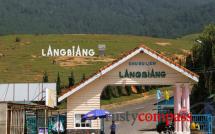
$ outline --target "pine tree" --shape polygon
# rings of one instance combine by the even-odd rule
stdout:
[[[22,40],[18,37],[16,37],[15,40],[15,42],[20,42]]]
[[[200,42],[193,47],[192,52],[192,62],[193,68],[190,69],[194,71],[197,70],[197,73],[200,75],[198,85],[195,85],[193,88],[191,95],[191,103],[194,102],[192,103],[204,102],[208,96],[214,93],[215,93],[215,89],[214,91],[215,85],[212,83],[215,83],[213,76],[214,74],[214,70],[210,70],[214,67],[215,60],[213,56],[215,53],[214,48],[215,50],[215,25],[210,25],[206,27],[203,32],[199,37]],[[195,110],[191,112],[198,113],[200,110],[201,112],[202,107],[198,107],[192,110]],[[186,66],[189,67],[190,63],[190,61],[189,61]]]
[[[116,87],[117,86],[110,86],[110,90],[113,97],[115,98],[119,97],[118,90]]]
[[[127,90],[127,94],[129,97],[132,93],[131,88],[131,86],[125,86],[126,92]]]
[[[60,76],[59,72],[58,72],[56,84],[57,93],[59,96],[61,88],[61,83]]]
[[[107,97],[106,93],[105,88],[104,88],[101,94],[100,99],[103,100],[107,99]]]
[[[122,94],[123,96],[127,96],[128,94],[126,89],[125,86],[122,86]]]
[[[111,93],[110,86],[106,86],[103,91],[103,92],[101,96],[102,99],[108,99],[108,100],[112,98]]]
[[[140,93],[138,94],[143,93],[143,90],[142,85],[138,85],[136,86],[137,92],[138,93]]]
[[[46,83],[48,82],[48,76],[47,72],[44,72],[43,78],[43,82]]]
[[[190,53],[186,58],[186,62],[185,65],[186,63],[186,68],[188,68],[192,69],[193,68],[192,55]]]
[[[86,73],[83,73],[82,78],[82,80],[85,80],[86,79],[85,74]]]
[[[117,88],[119,96],[122,96],[123,94],[123,93],[122,89],[123,91],[122,86],[118,86],[115,88]]]
[[[68,79],[69,81],[69,87],[73,86],[75,83],[74,75],[72,71],[71,74]]]

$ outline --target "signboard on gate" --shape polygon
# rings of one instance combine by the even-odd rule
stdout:
[[[124,71],[119,71],[119,77],[122,78],[142,78],[140,79],[145,78],[165,78],[167,73],[166,72],[165,70],[155,69],[155,67],[157,64],[157,62],[151,61],[132,61],[128,63],[129,67],[134,66],[140,66],[142,67],[141,70],[136,70],[138,71],[131,70],[126,68]]]

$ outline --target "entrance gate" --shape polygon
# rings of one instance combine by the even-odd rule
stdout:
[[[174,114],[178,114],[182,108],[186,109],[186,112],[190,113],[190,100],[189,95],[193,85],[199,81],[198,75],[192,72],[164,56],[145,46],[140,46],[124,54],[119,58],[114,61],[110,64],[102,68],[97,72],[93,75],[70,88],[61,95],[58,99],[59,103],[60,102],[67,98],[67,133],[78,133],[83,131],[93,131],[96,133],[98,133],[100,129],[100,122],[95,120],[91,122],[91,127],[84,127],[75,124],[80,124],[80,119],[81,115],[85,114],[90,111],[96,109],[100,109],[100,98],[102,91],[106,85],[153,85],[157,86],[168,85],[172,86],[174,89]],[[180,133],[190,133],[190,122],[183,123],[179,121],[175,123],[175,132],[179,134]]]

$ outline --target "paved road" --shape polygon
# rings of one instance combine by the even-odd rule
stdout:
[[[126,105],[119,108],[114,108],[110,110],[113,114],[114,112],[114,117],[113,118],[122,120],[124,118],[120,118],[120,117],[119,113],[123,114],[123,112],[125,116],[126,112],[131,114],[133,114],[128,116],[129,121],[116,121],[117,130],[117,134],[143,134],[147,133],[151,134],[155,133],[156,134],[155,130],[156,124],[156,122],[144,122],[146,121],[141,122],[137,120],[134,122],[133,118],[135,118],[135,115],[138,113],[144,112],[145,113],[154,113],[158,112],[154,109],[156,108],[154,105],[156,102],[157,101],[155,97],[151,97],[144,100],[141,102],[140,102],[133,104]],[[111,119],[109,120],[105,120],[105,134],[110,134],[110,129]],[[117,112],[118,114],[117,116],[116,114]]]

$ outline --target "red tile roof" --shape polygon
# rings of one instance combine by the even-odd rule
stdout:
[[[109,64],[101,68],[95,73],[91,75],[87,78],[86,79],[81,81],[75,85],[66,89],[62,89],[64,90],[62,91],[60,96],[61,96],[74,89],[80,85],[94,76],[104,70],[109,67],[115,63],[119,61],[130,54],[138,49],[142,48],[149,51],[150,52],[156,55],[162,59],[163,59],[168,62],[175,65],[176,66],[189,74],[196,77],[200,77],[195,73],[178,64],[172,60],[161,54],[155,51],[144,45],[141,45],[129,51],[124,53],[118,58]]]

